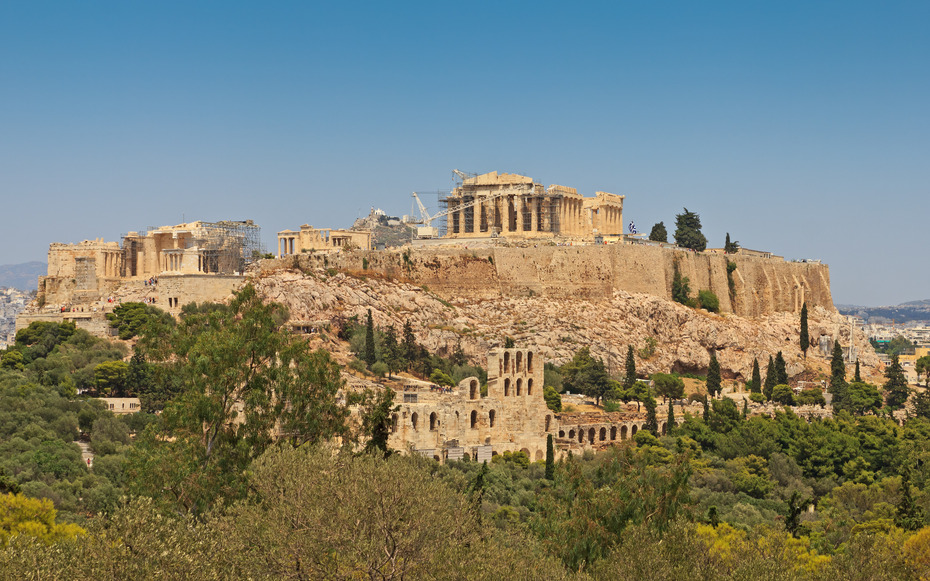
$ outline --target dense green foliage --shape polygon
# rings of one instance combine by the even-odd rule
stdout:
[[[171,316],[164,311],[154,306],[139,302],[128,302],[117,305],[112,312],[105,315],[112,327],[117,328],[119,338],[125,340],[135,337],[141,333],[145,327],[151,323],[164,325],[171,323]]]
[[[649,240],[653,241],[662,242],[668,242],[668,237],[667,230],[664,224],[665,223],[661,221],[653,225],[649,235]]]
[[[674,301],[687,306],[693,306],[695,300],[690,297],[690,282],[688,277],[683,277],[680,272],[678,262],[674,260],[673,267],[672,298]]]
[[[702,308],[710,312],[719,312],[719,300],[715,293],[709,290],[699,290],[698,295],[698,305]]]
[[[706,250],[707,240],[701,231],[701,223],[699,215],[684,208],[683,213],[676,215],[676,229],[674,235],[677,245],[686,248],[697,251],[701,251]]]

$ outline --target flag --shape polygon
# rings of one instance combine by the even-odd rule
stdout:
[[[632,220],[629,224],[629,230],[630,234],[635,234],[637,233],[636,229],[635,224]]]

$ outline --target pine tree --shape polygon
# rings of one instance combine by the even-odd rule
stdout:
[[[740,247],[739,242],[731,242],[730,236],[727,231],[725,240],[724,251],[727,254],[733,254],[737,253]]]
[[[701,224],[699,215],[684,208],[684,213],[676,215],[676,230],[674,235],[677,245],[697,251],[702,251],[706,249],[707,240],[701,231]]]
[[[806,302],[802,306],[800,324],[800,347],[806,359],[806,353],[810,345],[808,323],[808,310]]]
[[[711,357],[707,375],[707,380],[706,385],[708,394],[712,397],[714,397],[721,392],[721,375],[719,363],[714,352]]]
[[[673,400],[669,398],[668,403],[668,413],[666,425],[666,430],[668,434],[672,433],[673,429],[677,427],[677,422],[676,424],[673,406]]]
[[[753,364],[752,375],[750,390],[751,393],[761,393],[762,383],[761,379],[760,370],[757,358],[754,358]]]
[[[838,411],[846,407],[847,383],[845,379],[846,372],[843,351],[838,338],[834,343],[831,361],[831,378],[828,390],[832,395],[832,404],[834,411]]]
[[[667,231],[663,221],[661,221],[653,226],[649,236],[649,241],[668,242],[667,236]]]
[[[550,481],[554,479],[555,460],[554,451],[553,434],[547,434],[547,445],[545,469],[545,478]]]
[[[773,389],[776,384],[776,373],[774,361],[770,354],[769,358],[766,375],[762,392],[766,399],[767,400],[771,400]]]
[[[633,346],[629,344],[625,364],[625,374],[623,384],[624,389],[628,390],[632,388],[636,381],[636,367]]]
[[[368,309],[367,315],[366,336],[364,354],[364,359],[369,367],[377,361],[377,356],[375,347],[374,324],[371,309]]]
[[[897,354],[892,354],[891,359],[891,365],[886,368],[885,373],[887,380],[884,386],[886,393],[886,403],[890,409],[900,409],[905,403],[910,395],[910,391]]]
[[[854,382],[859,383],[863,382],[862,381],[860,371],[860,363],[858,358],[857,357],[856,362],[854,376]]]
[[[776,355],[774,363],[775,363],[776,378],[776,385],[788,385],[788,375],[786,369],[786,363],[782,353],[780,350]]]

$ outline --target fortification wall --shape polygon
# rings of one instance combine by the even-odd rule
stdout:
[[[463,248],[428,248],[329,254],[306,254],[261,262],[260,270],[268,271],[280,268],[337,268],[402,279],[421,285],[446,298],[484,299],[505,296],[538,296],[598,300],[610,298],[615,290],[652,295],[670,299],[675,263],[683,276],[688,277],[693,297],[700,290],[711,290],[719,298],[721,311],[752,317],[785,311],[798,312],[803,303],[835,310],[830,289],[828,265],[814,263],[794,263],[775,258],[700,253],[641,245],[546,246],[537,247],[506,247],[470,250]],[[728,260],[737,265],[731,275],[732,289],[727,273]]]

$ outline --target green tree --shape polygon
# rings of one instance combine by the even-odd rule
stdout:
[[[819,405],[824,406],[826,402],[821,389],[815,387],[813,388],[805,388],[797,397],[797,401],[798,405]]]
[[[22,494],[0,494],[0,549],[6,547],[12,537],[19,535],[27,535],[35,538],[47,545],[68,539],[72,539],[85,533],[84,529],[74,524],[68,523],[56,523],[57,513],[51,500],[47,499],[29,498]]]
[[[555,461],[553,435],[551,433],[547,435],[547,445],[545,465],[545,478],[548,480],[554,480],[555,468]]]
[[[625,389],[629,390],[637,380],[635,358],[632,345],[628,345],[628,349],[625,364],[625,372],[623,386]]]
[[[676,215],[676,230],[674,235],[677,245],[697,251],[702,251],[706,249],[707,240],[701,231],[701,223],[699,215],[684,208],[683,213]]]
[[[144,352],[137,346],[129,363],[126,379],[126,385],[129,392],[137,394],[146,393],[150,392],[153,387],[153,376],[151,367],[146,360]]]
[[[603,362],[600,358],[596,358],[591,355],[588,347],[583,347],[576,352],[571,361],[562,366],[563,386],[568,391],[579,392],[594,398],[598,406],[601,399],[610,388],[610,381]]]
[[[646,409],[646,420],[643,425],[643,429],[649,432],[654,436],[659,437],[659,429],[657,417],[657,403],[655,399],[650,396],[643,401],[643,405]]]
[[[754,358],[751,378],[751,382],[749,390],[752,393],[761,393],[762,389],[762,383],[759,366],[757,358]]]
[[[770,354],[767,369],[767,370],[762,392],[766,399],[767,400],[771,400],[773,388],[777,384],[776,379],[777,378],[774,361]]]
[[[918,359],[915,364],[915,369],[918,375],[918,382],[920,375],[924,375],[925,387],[930,387],[930,355],[925,355]]]
[[[375,336],[373,319],[371,309],[368,309],[367,314],[366,334],[365,338],[364,359],[366,363],[369,367],[377,361],[377,355],[375,345]]]
[[[882,399],[881,395],[876,387],[870,384],[861,382],[854,382],[846,385],[842,408],[856,415],[862,415],[870,412],[877,413],[882,404]]]
[[[832,405],[835,411],[846,409],[847,382],[845,380],[846,371],[844,357],[842,348],[838,339],[834,343],[831,360],[831,378],[828,390],[832,395]]]
[[[653,226],[649,235],[649,240],[653,241],[664,242],[668,243],[668,237],[666,228],[663,221],[661,221]]]
[[[692,306],[693,300],[690,296],[690,282],[688,277],[683,277],[680,272],[677,259],[673,264],[672,298],[674,301],[687,306]]]
[[[788,377],[785,360],[781,351],[776,354],[775,361],[776,381],[776,385],[781,384],[788,385]]]
[[[126,383],[129,371],[129,364],[123,361],[111,361],[98,364],[94,369],[94,380],[96,391],[101,394],[111,396],[121,396],[125,395]]]
[[[669,399],[668,404],[668,411],[666,423],[666,430],[668,434],[671,434],[673,430],[677,425],[675,418],[673,406],[673,401]]]
[[[800,527],[800,517],[807,505],[811,504],[809,499],[802,500],[799,493],[796,489],[792,494],[787,506],[785,517],[785,525],[786,531],[794,537],[798,538],[798,534]]]
[[[119,338],[123,340],[131,339],[141,333],[150,322],[157,322],[173,324],[171,315],[154,306],[139,302],[125,302],[116,306],[112,312],[105,315],[111,327],[118,329]]]
[[[886,393],[886,404],[893,409],[899,409],[904,406],[910,394],[910,389],[896,353],[891,356],[891,365],[887,366],[884,374],[887,380],[884,385],[884,389]]]
[[[561,396],[557,390],[553,386],[546,385],[544,388],[544,399],[548,408],[555,412],[562,412],[562,401]]]
[[[406,319],[403,330],[403,358],[406,364],[406,368],[408,369],[417,362],[420,352],[410,321]]]
[[[264,304],[251,284],[237,292],[228,309],[195,314],[186,317],[166,342],[174,347],[172,351],[160,353],[183,385],[181,393],[165,407],[159,427],[147,429],[128,456],[131,493],[160,498],[186,511],[203,512],[217,499],[233,500],[245,494],[245,470],[249,463],[272,444],[277,432],[281,441],[296,445],[319,442],[346,434],[347,409],[335,396],[344,386],[339,366],[326,351],[310,351],[308,343],[286,331],[287,311],[280,303]]]
[[[680,377],[671,374],[657,373],[652,375],[650,379],[653,381],[653,387],[657,395],[661,396],[665,399],[678,399],[683,396],[685,387],[684,382]]]
[[[860,370],[860,363],[858,358],[857,356],[854,375],[854,381],[857,382],[862,382]]]
[[[394,405],[394,391],[389,388],[384,388],[378,391],[370,391],[366,393],[360,408],[360,414],[363,432],[368,437],[364,448],[366,452],[379,454],[384,457],[389,456],[388,440],[390,435],[392,422],[392,414],[400,409],[399,405]]]
[[[809,331],[808,326],[808,310],[806,302],[803,302],[800,318],[800,347],[806,359],[806,353],[810,345]]]
[[[724,247],[724,252],[727,254],[733,254],[739,251],[740,246],[739,242],[731,242],[730,236],[727,231],[726,235]]]
[[[900,499],[896,508],[894,520],[896,525],[906,530],[912,531],[916,531],[924,526],[924,515],[921,507],[914,502],[911,494],[910,477],[910,471],[906,466],[901,473],[901,490]]]
[[[796,401],[792,390],[787,384],[779,384],[773,387],[771,400],[782,405],[795,405]]]
[[[0,359],[0,368],[16,371],[21,371],[25,369],[24,361],[24,357],[21,351],[13,349],[11,349],[2,354],[2,359]]]
[[[721,391],[721,373],[720,366],[715,353],[712,353],[708,369],[706,386],[708,394],[712,397],[716,397]]]
[[[382,357],[388,368],[389,378],[395,373],[404,368],[404,358],[402,346],[398,343],[396,331],[395,327],[391,323],[384,332],[382,342]]]

